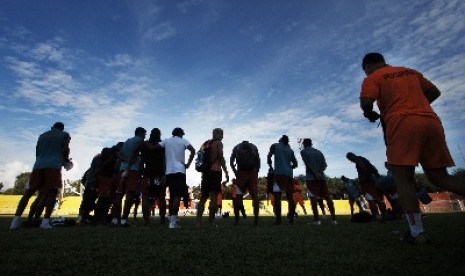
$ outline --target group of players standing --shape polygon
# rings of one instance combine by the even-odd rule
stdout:
[[[403,238],[405,242],[417,244],[429,243],[430,239],[424,231],[415,188],[415,166],[421,164],[426,175],[432,184],[465,196],[465,180],[448,174],[447,168],[455,165],[448,149],[441,121],[430,105],[441,95],[438,88],[418,71],[404,67],[388,65],[380,53],[369,53],[363,58],[362,68],[367,76],[363,81],[360,94],[360,105],[364,115],[371,123],[381,119],[386,145],[387,162],[393,175],[401,207],[406,214],[409,229]],[[186,170],[194,159],[195,150],[189,142],[183,138],[185,132],[180,128],[174,128],[172,137],[161,141],[160,130],[154,129],[149,140],[144,142],[145,129],[137,128],[134,136],[126,141],[102,152],[101,156],[112,155],[108,162],[103,157],[95,173],[98,192],[97,217],[102,217],[112,203],[112,225],[128,225],[127,220],[137,186],[142,178],[146,184],[142,185],[144,218],[147,213],[147,202],[152,194],[156,196],[155,186],[164,184],[170,188],[170,228],[180,228],[178,215],[180,198],[186,194]],[[36,162],[27,188],[19,204],[10,228],[19,228],[21,216],[31,196],[38,190],[39,194],[31,213],[39,216],[46,209],[40,228],[51,228],[49,221],[57,191],[61,186],[61,167],[70,168],[72,164],[69,158],[69,134],[65,132],[63,123],[56,123],[51,130],[42,134],[36,146]],[[276,198],[274,207],[277,225],[281,223],[281,192],[285,191],[289,204],[289,223],[294,221],[295,204],[292,198],[292,171],[298,165],[293,152],[289,145],[289,138],[284,135],[278,142],[272,145],[267,157],[267,162],[273,174],[272,191]],[[222,173],[229,179],[223,152],[223,130],[214,128],[211,142],[210,167],[202,173],[201,194],[197,215],[197,226],[200,227],[206,200],[211,197],[209,221],[212,225],[217,206],[215,198],[221,188]],[[312,210],[316,210],[316,203],[312,199],[326,197],[327,189],[323,172],[326,166],[323,155],[312,147],[311,139],[305,139],[301,155],[306,167],[306,180],[311,196]],[[235,174],[238,191],[248,190],[252,197],[255,217],[254,224],[258,223],[258,201],[257,180],[260,163],[257,150],[255,167],[242,165],[238,154],[243,144],[250,145],[246,140],[234,148],[230,163]],[[234,204],[235,224],[239,219],[238,215],[242,200],[240,195]],[[335,224],[334,206],[327,194],[328,206]],[[185,150],[190,150],[189,162],[185,163]],[[373,110],[375,100],[379,106],[380,114]],[[113,186],[115,193],[112,201],[108,195],[112,190]],[[348,159],[354,162],[361,159],[347,155]],[[122,199],[126,194],[124,209],[122,211]],[[116,164],[116,158],[120,160],[119,169]]]

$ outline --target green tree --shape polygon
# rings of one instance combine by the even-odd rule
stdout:
[[[29,172],[24,172],[26,173],[22,173],[17,176],[15,181],[14,186],[12,189],[11,194],[17,195],[21,195],[23,194],[25,189],[26,183],[28,183],[31,173]]]
[[[415,179],[417,184],[417,188],[425,188],[429,193],[440,192],[444,192],[445,190],[440,187],[432,185],[428,178],[427,178],[426,174],[422,173],[415,173]]]
[[[0,191],[2,190],[4,186],[2,182],[0,182]],[[0,193],[1,193],[2,192],[0,192]]]
[[[336,177],[332,177],[334,178],[328,178],[327,181],[328,189],[334,200],[335,199],[343,199],[346,191],[345,192],[345,187],[343,182],[340,178]]]

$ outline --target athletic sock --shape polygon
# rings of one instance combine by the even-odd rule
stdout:
[[[421,213],[414,213],[413,216],[413,221],[411,221],[411,218],[409,214],[407,214],[407,220],[409,224],[410,230],[412,237],[416,237],[421,234],[424,230],[422,223]]]
[[[19,228],[21,219],[21,216],[14,216],[14,217],[11,223],[10,228],[11,229],[15,229]]]

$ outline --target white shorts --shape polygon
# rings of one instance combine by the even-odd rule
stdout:
[[[375,199],[373,197],[370,193],[365,193],[365,196],[366,200],[370,201]]]
[[[276,183],[274,183],[273,186],[273,192],[281,192],[279,185]]]

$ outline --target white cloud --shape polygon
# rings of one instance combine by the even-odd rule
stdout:
[[[149,27],[145,30],[144,34],[144,38],[149,41],[159,42],[170,38],[176,34],[176,30],[172,25],[170,22],[165,22]]]
[[[2,191],[13,187],[16,177],[17,176],[22,173],[25,172],[31,171],[31,166],[29,165],[23,164],[22,162],[18,161],[15,161],[11,162],[0,165],[0,183],[3,183],[4,187]]]
[[[125,67],[130,66],[134,64],[134,60],[133,59],[130,55],[126,54],[118,54],[108,61],[106,63],[107,66],[110,67]]]

